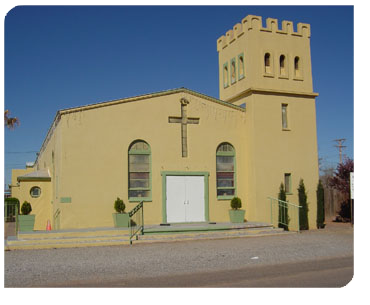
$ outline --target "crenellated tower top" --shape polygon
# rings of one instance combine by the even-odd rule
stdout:
[[[305,23],[297,23],[296,32],[292,21],[283,20],[279,29],[278,19],[266,18],[266,27],[263,27],[262,16],[247,15],[241,22],[234,25],[232,29],[228,31],[217,40],[217,50],[219,54],[219,73],[220,99],[237,104],[242,104],[241,97],[252,90],[263,90],[271,92],[285,92],[293,94],[313,94],[311,70],[310,40],[311,32],[310,25]]]
[[[228,31],[217,40],[217,50],[219,51],[226,47],[240,37],[241,35],[246,34],[250,31],[257,31],[273,33],[284,35],[290,35],[298,37],[310,38],[310,25],[305,23],[297,23],[297,32],[294,32],[293,22],[289,21],[283,20],[281,29],[278,28],[278,20],[273,18],[266,18],[266,27],[262,27],[262,17],[253,15],[248,15],[241,22],[234,25],[233,29]]]

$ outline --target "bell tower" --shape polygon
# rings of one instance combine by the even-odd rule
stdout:
[[[310,24],[298,23],[296,33],[293,28],[293,22],[284,20],[280,30],[278,26],[278,19],[266,18],[266,28],[262,24],[262,17],[249,15],[217,40],[217,50],[219,54],[219,91],[220,99],[238,105],[245,103],[245,98],[255,92],[268,92],[272,94],[307,94],[312,95],[313,91],[311,69],[310,40]]]
[[[245,193],[239,194],[243,200],[250,203],[249,215],[250,219],[269,222],[270,208],[267,197],[276,197],[281,183],[284,185],[288,201],[298,204],[297,190],[300,179],[304,180],[310,204],[309,208],[310,228],[316,227],[313,221],[316,216],[315,196],[318,179],[318,166],[315,99],[318,94],[313,92],[310,46],[310,24],[298,23],[295,31],[292,21],[282,21],[280,29],[277,19],[267,18],[263,27],[262,17],[249,15],[217,40],[217,49],[219,56],[219,95],[222,100],[245,108],[245,128],[238,130],[243,140],[243,155],[246,161],[239,170],[246,173]]]

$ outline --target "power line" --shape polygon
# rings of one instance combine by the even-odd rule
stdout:
[[[9,151],[4,153],[9,154],[25,154],[32,153],[36,153],[39,151],[22,151],[24,152],[20,151],[16,152]]]

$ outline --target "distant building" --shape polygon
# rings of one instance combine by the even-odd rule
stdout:
[[[9,189],[4,189],[4,198],[8,198],[11,197],[11,190]]]

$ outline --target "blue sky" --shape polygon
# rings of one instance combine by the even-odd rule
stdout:
[[[299,22],[311,24],[311,49],[314,92],[318,92],[320,96],[316,100],[318,148],[324,166],[337,166],[339,155],[334,139],[346,138],[344,154],[353,158],[353,100],[354,96],[353,67],[353,6],[201,6],[153,7],[147,6],[96,7],[20,6],[9,11],[5,18],[5,108],[20,119],[21,125],[13,131],[4,130],[5,183],[10,184],[11,168],[24,168],[26,162],[34,160],[58,109],[72,107],[175,88],[184,87],[218,98],[218,55],[216,49],[216,40],[249,14],[261,16],[265,19],[269,17],[293,21],[295,26]]]

